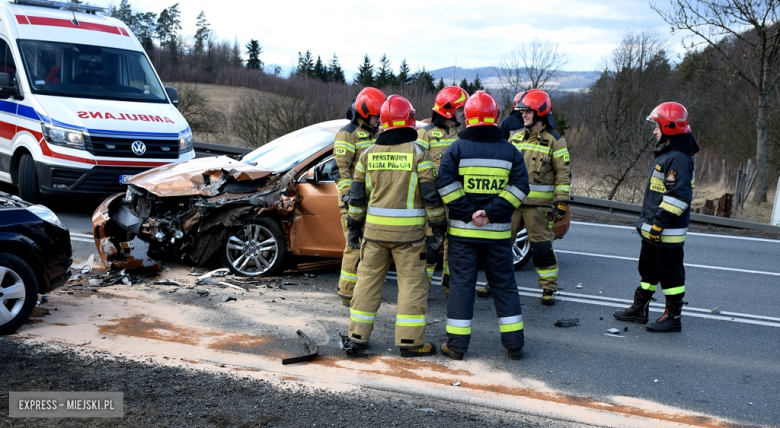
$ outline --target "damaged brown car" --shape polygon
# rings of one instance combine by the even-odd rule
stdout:
[[[159,167],[133,176],[125,194],[114,195],[102,203],[93,214],[93,232],[98,252],[107,265],[130,267],[152,266],[156,260],[171,256],[188,260],[199,266],[217,258],[235,274],[252,276],[278,274],[289,260],[306,261],[311,258],[341,258],[345,244],[337,201],[338,194],[332,174],[338,170],[331,154],[336,133],[347,124],[347,120],[334,120],[307,127],[279,138],[245,155],[239,160],[224,156],[204,158]]]
[[[98,252],[105,263],[115,267],[154,267],[157,261],[167,257],[183,258],[197,265],[203,265],[218,260],[235,274],[251,276],[276,274],[295,263],[301,268],[327,265],[341,258],[345,244],[338,205],[338,192],[333,178],[338,170],[332,151],[337,131],[347,124],[347,120],[335,120],[310,126],[281,137],[237,159],[225,156],[195,159],[152,169],[132,177],[126,193],[114,195],[102,203],[93,214],[93,233]],[[530,258],[530,244],[524,228],[517,236],[514,248],[516,268],[523,267]],[[566,218],[552,227],[557,239],[562,237],[570,227],[568,212]]]

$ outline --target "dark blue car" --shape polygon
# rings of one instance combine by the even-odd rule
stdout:
[[[47,293],[64,284],[71,276],[72,252],[69,231],[61,223],[55,214],[44,206],[31,204],[4,192],[0,192],[0,334],[8,334],[17,330],[29,317],[37,303],[38,295]]]

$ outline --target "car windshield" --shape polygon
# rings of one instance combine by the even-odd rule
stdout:
[[[290,133],[272,141],[249,153],[242,158],[243,162],[252,164],[259,168],[276,172],[281,172],[289,170],[298,164],[334,142],[336,132],[315,125]]]
[[[23,40],[19,42],[23,65],[33,93],[45,95],[86,98],[158,103],[168,103],[166,95],[147,57],[141,52],[87,45],[44,41]]]

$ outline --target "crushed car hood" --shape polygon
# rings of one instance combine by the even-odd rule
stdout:
[[[166,165],[143,172],[132,177],[130,183],[146,190],[151,193],[161,197],[202,195],[208,197],[218,194],[218,189],[227,177],[231,177],[236,181],[248,181],[260,179],[271,175],[273,171],[260,170],[251,165],[226,156],[220,156],[195,159],[179,163]]]

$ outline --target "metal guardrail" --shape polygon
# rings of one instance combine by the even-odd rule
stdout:
[[[193,142],[193,147],[195,151],[195,157],[200,158],[212,156],[216,156],[225,155],[229,156],[242,155],[250,152],[253,149],[231,146],[200,142]]]
[[[572,214],[598,219],[621,220],[629,221],[633,222],[637,221],[641,209],[640,205],[608,200],[597,199],[581,196],[572,195],[572,200],[570,204]],[[715,226],[771,232],[780,234],[780,227],[764,224],[707,215],[691,213],[691,223],[701,225],[711,225]]]
[[[640,205],[608,200],[597,199],[581,196],[572,195],[571,210],[573,214],[596,219],[629,221],[633,223],[637,220],[641,209]],[[780,227],[770,225],[692,213],[691,218],[691,223],[701,225],[711,225],[725,227],[780,233]],[[247,154],[252,149],[246,148],[199,142],[193,142],[196,158],[223,155],[233,156]]]

